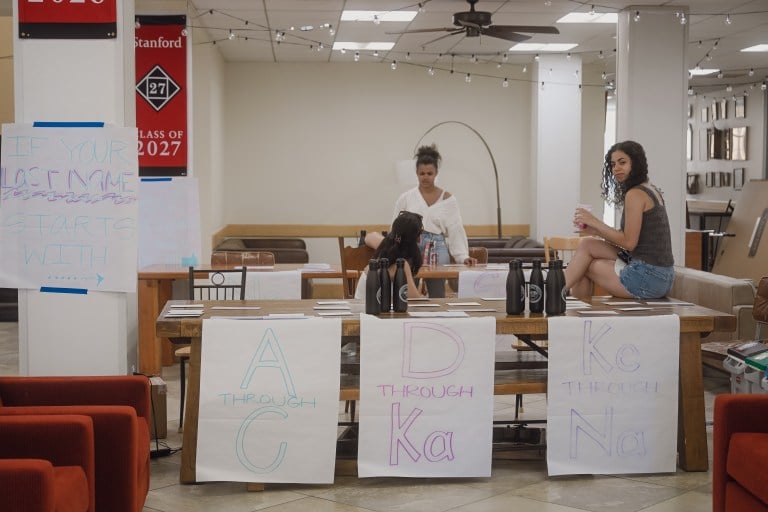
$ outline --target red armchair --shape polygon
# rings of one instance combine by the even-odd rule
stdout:
[[[713,459],[713,512],[739,512],[768,511],[768,395],[752,394],[723,394],[716,396],[714,410]]]
[[[92,420],[88,416],[68,415],[49,416],[0,416],[0,493],[3,503],[3,510],[11,510],[15,512],[95,512],[94,436]]]
[[[0,377],[0,416],[52,414],[76,414],[89,416],[93,421],[95,445],[95,470],[97,477],[95,491],[96,510],[107,512],[141,512],[149,487],[149,461],[150,439],[149,427],[150,405],[150,387],[148,379],[143,376],[112,376],[108,377]]]

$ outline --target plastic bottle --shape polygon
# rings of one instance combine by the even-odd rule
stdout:
[[[431,241],[427,241],[424,248],[423,255],[422,266],[425,267],[429,266],[430,264],[431,246],[432,242]]]
[[[522,265],[520,259],[512,259],[509,263],[509,270],[506,283],[506,310],[507,314],[522,314],[525,308],[525,298],[524,294],[525,284],[524,277],[522,271]]]
[[[545,310],[548,316],[563,314],[566,309],[564,293],[565,282],[565,278],[562,266],[562,260],[550,260],[548,268],[548,273],[545,288]]]
[[[392,305],[392,281],[389,272],[389,261],[386,257],[379,260],[380,288],[380,310],[384,313],[389,313]]]
[[[398,258],[396,261],[396,269],[393,284],[393,311],[402,313],[407,311],[408,303],[407,304],[408,286],[404,265],[406,261],[402,258]]]
[[[528,287],[528,295],[529,311],[532,313],[540,313],[544,311],[545,295],[545,290],[543,274],[540,259],[534,259]]]
[[[378,270],[379,264],[378,260],[373,259],[369,261],[369,265],[366,282],[366,293],[365,310],[366,314],[376,315],[381,312],[379,300],[380,287],[379,274]]]

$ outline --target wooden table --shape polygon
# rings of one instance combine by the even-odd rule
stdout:
[[[173,280],[188,279],[189,274],[187,266],[158,264],[141,268],[138,273],[138,358],[139,372],[149,375],[161,375],[163,364],[168,365],[173,363],[171,344],[165,338],[155,335],[155,322],[164,304],[171,299]],[[302,280],[306,281],[316,278],[341,278],[342,274],[339,265],[331,265],[331,270],[305,270],[303,264],[275,264],[271,270],[279,271],[302,270]],[[195,268],[208,269],[216,268],[209,265],[199,265]],[[348,277],[357,277],[358,271],[348,271]]]
[[[682,469],[689,471],[706,471],[708,467],[707,441],[705,427],[704,395],[701,356],[701,337],[713,331],[734,331],[736,326],[735,316],[699,306],[674,306],[654,309],[647,312],[633,312],[631,316],[642,316],[668,314],[678,314],[680,321],[678,444],[679,464]],[[181,483],[194,483],[196,478],[195,466],[196,462],[197,426],[199,405],[202,320],[210,316],[210,308],[218,302],[203,302],[206,311],[202,317],[190,318],[164,318],[164,314],[171,304],[184,303],[189,301],[170,301],[156,321],[157,337],[192,337],[186,410],[183,433],[183,446],[180,479]],[[495,315],[497,334],[532,335],[546,335],[548,328],[547,316],[540,314],[507,315],[502,312],[493,314],[485,312],[471,315]],[[301,313],[314,316],[314,300],[295,301],[245,301],[245,305],[261,307],[252,314],[263,315],[274,313]],[[360,336],[360,316],[342,317],[342,336]],[[495,308],[503,312],[503,302],[472,299],[487,308]],[[242,315],[243,311],[216,310],[216,316]],[[364,303],[351,301],[351,308],[354,313],[364,312]],[[594,300],[593,309],[610,309],[600,301]],[[378,317],[405,318],[406,314],[388,313]],[[432,300],[443,305],[440,310],[448,309],[445,298]],[[574,311],[567,311],[565,316],[579,316]]]

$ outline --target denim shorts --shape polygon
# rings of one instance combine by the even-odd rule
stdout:
[[[624,265],[618,272],[620,282],[633,297],[637,299],[652,299],[664,297],[670,290],[673,284],[674,278],[674,267],[657,266],[649,264],[637,259],[632,259],[629,264]]]
[[[427,241],[431,242],[432,252],[436,252],[437,256],[437,264],[446,264],[450,263],[450,255],[446,244],[444,234],[436,234],[428,232],[422,232],[421,239],[419,246],[421,252],[423,254]]]

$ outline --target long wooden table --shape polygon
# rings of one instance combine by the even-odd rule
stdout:
[[[704,395],[701,356],[701,338],[714,331],[733,331],[736,326],[735,316],[699,306],[685,306],[659,307],[647,312],[622,313],[626,315],[639,316],[677,314],[680,320],[678,443],[679,464],[682,469],[689,471],[706,471],[708,467],[707,442],[705,427]],[[221,303],[213,301],[201,303],[206,307],[202,317],[186,318],[165,318],[164,314],[172,304],[183,304],[189,301],[170,301],[156,321],[157,337],[192,337],[187,389],[186,410],[183,433],[183,445],[180,480],[183,484],[196,482],[196,460],[197,428],[199,405],[202,324],[204,319],[211,315],[210,307]],[[496,308],[500,313],[470,313],[474,315],[492,315],[496,318],[496,334],[512,334],[520,336],[546,335],[548,331],[547,315],[539,314],[505,315],[503,302],[474,299],[486,308]],[[260,306],[252,314],[261,316],[273,313],[301,313],[314,316],[314,300],[291,301],[245,301],[245,306]],[[342,318],[342,336],[360,336],[360,317],[356,315]],[[216,316],[242,316],[244,310],[215,310]],[[364,312],[364,304],[350,301],[352,313]],[[593,301],[593,309],[610,309],[602,303],[602,299]],[[432,301],[441,304],[440,310],[448,309],[445,298]],[[389,313],[378,316],[396,318],[408,315]],[[567,311],[565,316],[579,316],[573,311]]]
[[[172,285],[175,280],[188,279],[189,274],[187,266],[158,264],[141,268],[138,273],[137,295],[138,305],[138,364],[140,372],[149,375],[161,375],[164,359],[170,359],[167,364],[172,364],[171,344],[164,338],[155,334],[155,322],[164,304],[172,298]],[[305,269],[303,264],[275,264],[271,270],[279,271],[302,270],[302,281],[318,278],[341,278],[343,274],[338,265],[331,265],[329,270]],[[208,269],[217,268],[210,265],[199,265],[195,268]],[[349,271],[348,277],[357,277],[359,273],[355,271]]]

